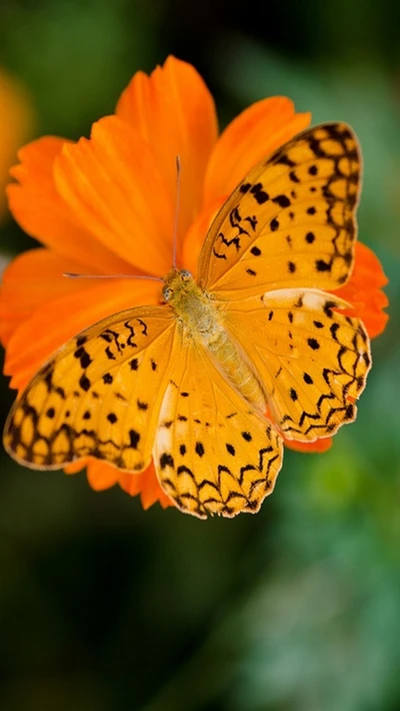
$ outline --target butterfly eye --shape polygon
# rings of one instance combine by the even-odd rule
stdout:
[[[186,270],[182,270],[180,273],[181,280],[185,282],[190,280],[192,277],[191,273],[190,272]]]
[[[165,286],[162,291],[163,300],[168,301],[171,299],[173,292],[173,291],[170,287],[166,286]]]

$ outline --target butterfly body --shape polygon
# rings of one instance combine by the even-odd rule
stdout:
[[[360,188],[361,157],[355,135],[345,123],[324,124],[301,133],[254,167],[228,198],[212,222],[200,254],[197,282],[188,271],[172,268],[163,281],[164,305],[141,306],[108,317],[69,340],[35,375],[12,408],[5,427],[4,446],[17,461],[33,468],[54,469],[76,460],[94,456],[134,475],[153,463],[161,487],[179,509],[204,519],[209,513],[231,517],[241,512],[257,512],[264,498],[271,493],[282,464],[283,439],[309,443],[332,434],[356,416],[356,401],[364,388],[371,364],[369,338],[361,321],[335,291],[349,280],[354,261],[355,215]]]
[[[229,333],[226,328],[224,316],[224,305],[223,301],[215,299],[198,285],[190,273],[185,270],[171,270],[170,274],[165,278],[164,297],[173,311],[183,331],[182,338],[191,341],[199,347],[204,347],[219,369],[227,379],[238,391],[249,404],[263,413],[266,408],[266,400],[259,378],[239,345]]]

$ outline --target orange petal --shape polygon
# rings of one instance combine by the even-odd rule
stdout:
[[[68,207],[62,200],[55,187],[53,171],[55,160],[67,143],[62,139],[48,136],[37,140],[22,148],[18,154],[20,163],[12,168],[10,172],[17,182],[9,185],[7,189],[10,209],[15,219],[28,234],[54,249],[59,255],[75,260],[81,264],[80,271],[88,271],[88,267],[92,273],[121,273],[127,270],[126,262],[120,259],[110,250],[106,248],[95,239],[85,227],[78,224]]]
[[[87,327],[105,317],[136,305],[159,303],[160,284],[151,281],[109,280],[100,282],[92,282],[84,291],[78,290],[42,304],[34,310],[30,317],[16,329],[9,342],[6,355],[4,373],[12,376],[11,387],[22,388],[37,370],[61,345]]]
[[[87,480],[92,489],[96,491],[102,491],[111,487],[118,483],[120,473],[118,469],[106,462],[92,458],[88,458],[86,465]]]
[[[340,296],[354,306],[358,315],[364,323],[370,337],[375,337],[383,332],[389,317],[383,310],[388,304],[388,298],[381,289],[388,281],[379,260],[372,250],[367,247],[362,243],[356,243],[354,269],[349,282],[337,291]]]
[[[309,113],[295,114],[293,102],[286,97],[272,97],[261,101],[252,105],[231,122],[221,135],[214,149],[209,162],[206,175],[204,198],[204,205],[209,206],[220,196],[224,194],[230,194],[253,166],[309,125],[311,117]]]
[[[135,75],[119,100],[116,111],[119,116],[128,122],[148,144],[153,151],[155,159],[164,178],[171,204],[175,206],[177,177],[176,173],[176,156],[180,156],[182,169],[181,188],[181,198],[179,212],[179,235],[184,235],[201,206],[204,176],[209,156],[217,138],[217,121],[214,103],[211,95],[201,77],[192,66],[173,57],[168,57],[163,67],[157,67],[149,77],[140,71]]]
[[[64,467],[64,472],[69,475],[77,473],[86,467],[87,471],[86,472],[89,485],[96,491],[102,491],[111,487],[118,483],[120,473],[118,469],[104,461],[98,460],[92,457],[87,457],[87,458],[74,462]]]
[[[307,453],[322,453],[330,449],[333,443],[332,438],[329,437],[325,438],[320,438],[313,442],[299,442],[292,440],[288,440],[284,438],[284,446],[295,451]]]
[[[120,472],[119,481],[121,488],[132,496],[136,495],[140,493],[142,505],[145,510],[158,501],[164,509],[174,505],[170,498],[164,493],[159,484],[155,471],[154,465],[152,462],[147,469],[138,474],[132,474]]]
[[[111,487],[118,483],[125,492],[132,496],[140,494],[142,506],[146,510],[151,506],[158,501],[164,509],[174,505],[172,501],[166,495],[161,488],[158,482],[153,463],[147,469],[140,473],[133,473],[123,472],[107,462],[88,457],[88,458],[72,463],[64,468],[65,474],[74,474],[86,467],[88,483],[95,491],[101,491]]]
[[[55,176],[57,187],[75,217],[95,238],[125,261],[148,274],[163,276],[171,267],[174,214],[174,204],[169,199],[162,176],[150,147],[122,120],[114,116],[103,119],[93,125],[90,141],[82,137],[76,145],[66,144],[55,162]]]
[[[80,270],[80,265],[76,262],[63,257],[47,249],[33,249],[18,256],[9,264],[4,273],[3,280],[0,290],[0,339],[3,345],[7,345],[12,333],[27,319],[38,306],[63,295],[79,291],[82,293],[91,286],[89,281],[77,281],[63,277],[64,272],[75,272]]]
[[[85,458],[87,459],[82,459],[73,462],[64,467],[64,471],[66,474],[70,474],[72,475],[79,472],[80,471],[87,466],[88,462],[89,462],[89,458]]]

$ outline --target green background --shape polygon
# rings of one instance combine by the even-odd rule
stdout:
[[[36,134],[50,133],[75,138],[89,133],[92,121],[112,111],[122,89],[137,69],[151,70],[171,53],[196,65],[215,96],[222,127],[253,100],[277,93],[293,97],[299,110],[312,110],[314,122],[340,119],[351,123],[360,137],[365,159],[364,190],[359,216],[361,238],[377,252],[389,277],[390,321],[385,334],[373,343],[374,365],[356,423],[339,431],[333,449],[324,455],[287,454],[275,493],[258,515],[203,522],[157,505],[144,513],[139,502],[116,488],[100,494],[90,491],[83,474],[71,477],[22,469],[0,453],[0,708],[9,711],[118,711],[122,710],[157,711],[395,711],[400,708],[400,414],[399,340],[400,96],[400,5],[392,0],[349,0],[272,3],[204,1],[191,7],[187,1],[68,0],[0,3],[0,63],[26,85],[37,115]],[[0,233],[1,256],[13,254],[34,244],[10,220]],[[4,419],[13,397],[2,378],[0,415]]]

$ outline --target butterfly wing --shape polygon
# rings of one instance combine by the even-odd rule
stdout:
[[[346,282],[351,272],[353,261],[353,246],[356,235],[354,215],[360,189],[361,157],[356,138],[350,127],[344,123],[321,125],[301,133],[253,169],[227,200],[215,219],[206,238],[199,260],[199,282],[203,289],[212,291],[215,296],[230,300],[262,293],[270,289],[304,287],[332,290]]]
[[[255,368],[265,391],[270,414],[286,438],[301,441],[310,441],[333,434],[340,425],[354,419],[356,411],[354,402],[363,390],[370,363],[369,337],[360,321],[340,313],[348,304],[320,290],[333,290],[348,281],[353,265],[353,247],[356,236],[355,213],[360,187],[361,156],[355,135],[347,125],[339,123],[318,126],[300,134],[254,168],[229,198],[212,224],[200,257],[199,280],[220,307],[222,322]]]
[[[166,389],[161,408],[154,450],[154,460],[159,482],[166,493],[182,511],[204,518],[209,513],[231,517],[241,512],[257,512],[266,495],[272,492],[276,478],[282,463],[282,445],[281,438],[264,417],[254,411],[227,381],[213,363],[203,346],[187,337],[180,348],[182,355],[175,367]]]
[[[224,311],[225,325],[251,361],[261,379],[272,418],[286,438],[301,441],[310,441],[333,434],[342,424],[353,421],[356,415],[355,402],[364,388],[371,361],[368,335],[359,319],[343,314],[342,310],[348,308],[347,303],[320,290],[281,289],[232,303]]]
[[[115,315],[95,324],[67,343],[39,371],[13,406],[5,427],[4,444],[9,453],[22,464],[41,469],[53,469],[89,455],[106,460],[122,469],[141,472],[150,462],[155,430],[169,364],[174,350],[175,320],[168,307],[138,307]]]

